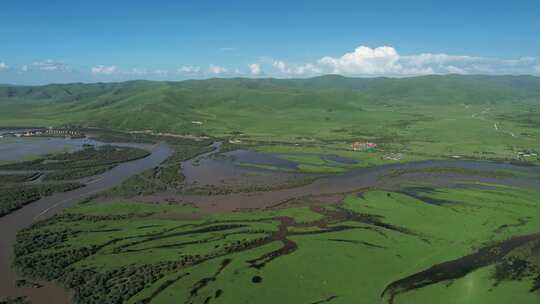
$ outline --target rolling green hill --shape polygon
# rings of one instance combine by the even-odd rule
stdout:
[[[526,149],[540,149],[540,133],[537,127],[540,121],[540,78],[532,76],[472,76],[454,75],[405,78],[349,78],[333,75],[307,79],[215,79],[174,82],[130,81],[121,83],[71,84],[57,84],[34,87],[0,85],[0,126],[55,126],[70,125],[128,130],[149,130],[182,134],[204,134],[225,138],[234,137],[245,141],[276,142],[295,144],[304,142],[317,143],[343,150],[354,140],[370,140],[379,142],[389,151],[432,158],[438,156],[463,156],[479,158],[506,159],[514,157],[518,151]]]
[[[510,99],[540,97],[540,78],[532,76],[491,76],[475,75],[469,76],[461,75],[429,76],[406,78],[349,78],[337,75],[327,75],[308,79],[252,79],[244,78],[222,79],[194,80],[175,82],[137,81],[130,81],[118,83],[91,83],[53,84],[42,86],[20,86],[0,85],[0,100],[4,101],[25,100],[38,100],[50,102],[86,102],[91,98],[118,97],[129,97],[151,91],[156,91],[204,93],[200,91],[231,90],[241,92],[248,91],[263,92],[278,92],[292,94],[327,91],[331,93],[349,92],[358,94],[369,99],[387,98],[394,100],[407,100],[431,102],[451,101],[465,103],[479,103],[496,101],[500,102]],[[439,100],[441,96],[452,99]]]

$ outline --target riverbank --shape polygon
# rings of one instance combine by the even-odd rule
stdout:
[[[75,204],[100,192],[120,184],[129,177],[140,173],[150,168],[156,167],[171,155],[172,151],[166,144],[148,145],[137,144],[136,147],[148,149],[152,154],[144,158],[121,164],[99,176],[84,187],[72,191],[56,194],[39,200],[11,214],[0,218],[0,274],[0,294],[5,297],[27,296],[34,304],[47,303],[53,303],[58,304],[69,303],[69,294],[61,288],[49,283],[45,284],[40,288],[17,287],[16,282],[19,277],[11,267],[13,246],[17,232],[32,225],[32,224],[50,217]]]

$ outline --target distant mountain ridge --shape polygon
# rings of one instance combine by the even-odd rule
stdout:
[[[159,81],[137,80],[121,82],[103,83],[79,83],[53,84],[38,86],[10,85],[6,84],[0,85],[0,100],[13,98],[31,100],[64,101],[74,101],[111,94],[138,93],[145,91],[161,89],[188,89],[192,90],[203,89],[229,89],[233,88],[250,90],[307,91],[333,90],[338,91],[352,91],[357,93],[374,94],[381,96],[413,97],[418,94],[451,92],[460,90],[469,94],[498,94],[502,97],[523,96],[540,96],[540,77],[526,75],[520,76],[455,75],[436,75],[401,78],[354,78],[337,75],[326,75],[310,78],[301,79],[249,78],[217,78],[201,80],[169,81]]]
[[[540,104],[540,77],[530,76],[435,75],[406,78],[351,78],[335,75],[327,75],[308,79],[241,78],[174,81],[152,81],[140,80],[112,83],[90,83],[55,84],[40,86],[0,86],[0,117],[8,123],[23,123],[39,122],[40,125],[69,123],[87,126],[111,127],[125,129],[150,129],[179,132],[195,132],[206,128],[205,132],[213,130],[207,125],[196,128],[191,121],[209,121],[234,129],[234,123],[252,118],[263,113],[284,116],[283,112],[317,111],[317,115],[324,117],[325,112],[334,111],[345,114],[358,112],[368,105],[442,105],[516,103]]]

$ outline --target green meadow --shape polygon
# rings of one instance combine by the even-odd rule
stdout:
[[[486,246],[498,246],[513,237],[534,234],[540,229],[540,220],[534,216],[539,206],[538,192],[492,185],[488,186],[429,189],[415,193],[414,197],[404,192],[371,191],[360,195],[353,193],[337,204],[314,203],[304,206],[205,215],[193,220],[157,219],[156,214],[198,213],[197,209],[183,205],[138,203],[126,201],[101,203],[96,201],[82,204],[20,233],[18,237],[15,265],[24,275],[58,281],[74,290],[77,303],[314,303],[391,303],[384,291],[391,283],[445,262],[462,258]],[[534,250],[540,243],[538,236],[485,265],[473,267],[461,277],[431,281],[424,287],[398,291],[392,303],[508,303],[510,297],[520,303],[534,303],[540,300],[540,294],[531,291],[538,283],[540,276],[540,260]],[[509,262],[525,266],[511,268]],[[443,204],[433,204],[434,199]]]
[[[495,160],[537,162],[538,156],[519,157],[518,152],[528,151],[535,155],[540,149],[538,122],[538,102],[540,98],[540,78],[531,76],[467,76],[450,75],[395,79],[379,78],[369,79],[326,76],[309,79],[278,80],[274,79],[213,79],[200,81],[166,82],[134,81],[122,83],[49,85],[40,87],[0,87],[0,125],[5,126],[72,126],[109,128],[123,130],[150,130],[157,132],[206,135],[226,139],[264,151],[313,152],[346,156],[361,160],[363,165],[376,165],[393,161],[380,159],[390,153],[401,153],[401,161],[453,157]],[[374,153],[351,153],[351,144],[356,141],[370,141],[379,145]],[[336,172],[344,169],[333,169],[329,166],[318,168],[307,161],[301,168],[305,171]]]

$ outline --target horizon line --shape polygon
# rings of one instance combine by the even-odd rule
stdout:
[[[86,82],[82,81],[74,82],[53,82],[41,84],[26,84],[0,83],[0,87],[38,87],[54,85],[59,85],[82,84],[86,85],[97,84],[116,84],[132,82],[145,82],[168,83],[179,83],[191,81],[229,80],[307,80],[328,77],[338,77],[348,79],[408,79],[432,77],[446,77],[450,76],[457,77],[490,77],[494,78],[511,77],[527,77],[540,78],[540,75],[530,74],[462,74],[458,73],[436,74],[397,76],[388,75],[384,76],[367,76],[351,75],[333,74],[325,74],[306,77],[277,77],[273,76],[267,77],[251,77],[247,76],[227,77],[192,78],[187,79],[169,80],[137,79],[133,79],[118,81],[92,81]]]

